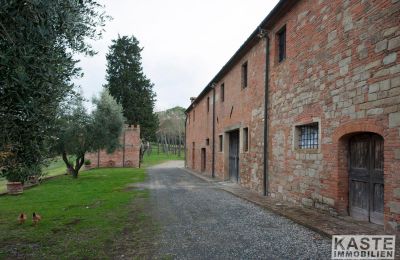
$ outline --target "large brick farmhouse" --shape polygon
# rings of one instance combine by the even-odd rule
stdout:
[[[383,225],[386,231],[395,233],[400,231],[400,0],[281,0],[271,12],[197,97],[192,99],[192,103],[186,111],[186,167],[221,180],[232,180],[244,187],[274,198],[328,211],[334,214],[349,215],[356,219]]]

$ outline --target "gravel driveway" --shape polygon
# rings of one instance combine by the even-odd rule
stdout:
[[[172,162],[149,169],[149,180],[146,185],[151,191],[152,216],[161,224],[161,232],[156,246],[158,250],[156,254],[157,258],[192,259],[330,259],[331,241],[310,230],[291,221],[218,189],[214,184],[206,182],[194,176],[179,168],[181,162]]]

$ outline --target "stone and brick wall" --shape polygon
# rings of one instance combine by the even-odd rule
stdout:
[[[132,167],[134,168],[139,167],[139,158],[141,141],[140,138],[140,126],[130,126],[126,125],[119,139],[120,144],[120,148],[116,149],[113,153],[109,154],[104,150],[97,152],[89,153],[85,155],[85,158],[90,160],[91,162],[90,168],[115,167]]]
[[[269,148],[269,196],[328,211],[334,214],[348,214],[348,174],[347,149],[349,137],[354,133],[369,132],[378,134],[384,138],[384,213],[385,229],[392,232],[400,232],[400,132],[400,0],[366,1],[362,0],[346,1],[300,0],[267,30],[270,38],[269,97]],[[249,127],[249,152],[244,152],[240,147],[240,185],[262,193],[263,169],[263,148],[265,52],[265,40],[260,39],[216,85],[216,127],[215,140],[216,178],[228,179],[228,131],[240,128],[242,141],[242,128]],[[187,125],[187,166],[200,172],[201,148],[205,148],[207,153],[207,166],[204,174],[211,174],[212,138],[212,90],[202,98],[195,101],[194,106],[188,113],[190,120]],[[296,148],[296,126],[316,122],[320,128],[319,149],[301,150]],[[278,62],[276,33],[286,25],[287,52],[285,61]],[[241,64],[248,62],[249,83],[247,88],[241,89]],[[219,152],[218,135],[224,135],[224,150]],[[225,87],[225,102],[220,101],[220,87],[223,82]],[[210,109],[207,113],[207,97],[211,98]],[[210,138],[210,146],[205,145],[205,138]],[[193,123],[193,111],[195,111],[195,120]]]

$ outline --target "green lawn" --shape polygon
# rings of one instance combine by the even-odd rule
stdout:
[[[66,168],[65,164],[61,158],[57,158],[50,162],[49,166],[45,167],[43,170],[43,171],[45,174],[45,176],[52,176],[61,175],[65,173],[66,172]],[[7,181],[3,178],[0,178],[0,193],[5,192],[6,190],[6,185]]]
[[[131,251],[130,255],[142,257],[140,250],[151,247],[146,244],[151,237],[148,230],[156,230],[156,225],[145,213],[146,202],[149,194],[148,190],[133,187],[134,183],[143,182],[146,177],[146,169],[118,168],[110,168],[106,169],[96,169],[82,172],[77,180],[65,175],[44,181],[41,185],[24,191],[23,195],[15,196],[0,196],[0,259],[26,258],[31,259],[95,259],[114,258],[125,251]],[[154,153],[150,156],[145,156],[144,166],[153,165],[167,160],[178,159],[176,156]],[[39,213],[43,219],[37,226],[33,226],[31,220],[32,211]],[[21,226],[17,222],[17,218],[20,212],[25,212],[28,216],[27,222]],[[55,165],[47,170],[56,173],[58,167]]]
[[[147,153],[144,155],[143,162],[143,167],[146,167],[154,165],[159,163],[162,162],[170,160],[184,160],[184,151],[181,151],[181,156],[175,155],[172,153],[167,154],[165,153],[160,152],[158,155],[157,151],[157,147],[155,147],[155,150],[153,147],[153,151],[149,156]]]

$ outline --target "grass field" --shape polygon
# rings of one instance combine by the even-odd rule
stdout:
[[[65,164],[61,158],[57,158],[50,162],[49,166],[44,168],[43,170],[45,174],[45,176],[54,176],[63,174],[66,172],[66,168]],[[7,181],[4,178],[0,178],[0,193],[5,192],[6,190],[6,185]]]
[[[183,150],[180,157],[171,153],[168,154],[160,152],[162,153],[157,154],[157,151],[152,151],[151,155],[145,154],[143,163],[142,168],[144,168],[164,161],[171,160],[182,160],[184,159],[183,154]],[[57,158],[50,163],[49,166],[44,168],[43,170],[45,174],[45,176],[53,176],[65,174],[66,168],[65,164],[61,158]],[[3,178],[0,177],[0,193],[5,192],[6,190],[6,185],[7,181]],[[83,171],[84,167],[82,167]]]
[[[146,167],[154,165],[164,161],[173,160],[184,160],[184,155],[183,150],[180,157],[171,153],[167,154],[165,153],[161,153],[161,151],[158,155],[156,148],[155,151],[153,148],[153,152],[149,155],[145,154],[143,160],[143,167]]]
[[[143,211],[150,191],[133,188],[133,183],[143,182],[146,177],[146,169],[116,168],[108,169],[96,169],[82,172],[77,180],[73,179],[69,176],[62,176],[44,181],[41,185],[25,191],[23,195],[17,196],[0,196],[0,258],[13,259],[17,258],[30,259],[94,259],[115,258],[126,251],[130,251],[132,255],[142,257],[140,250],[149,246],[145,245],[151,237],[148,230],[156,230],[155,225]],[[144,158],[144,166],[154,165],[161,162],[178,158],[174,156],[154,153]],[[37,226],[33,226],[31,220],[32,211],[39,213],[43,219]],[[28,216],[27,222],[21,226],[17,222],[17,218],[20,212],[25,212]],[[47,169],[53,173],[57,173],[62,164]],[[146,234],[141,236],[145,229]],[[134,239],[130,241],[132,234]]]

